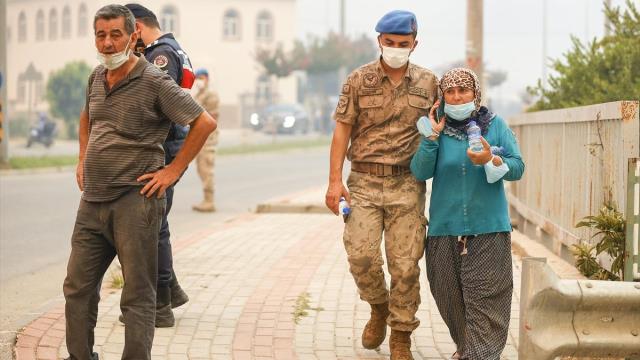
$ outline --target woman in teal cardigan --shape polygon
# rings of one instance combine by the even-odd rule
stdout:
[[[508,334],[513,286],[510,239],[511,226],[503,182],[519,180],[524,172],[524,166],[515,136],[504,120],[480,105],[481,97],[480,85],[475,74],[469,69],[456,68],[449,71],[442,77],[440,85],[444,100],[443,115],[438,121],[434,110],[441,104],[436,103],[428,118],[422,117],[416,126],[424,137],[411,162],[411,171],[418,180],[433,179],[429,213],[429,223],[425,251],[428,281],[439,310],[457,347],[452,359],[487,360],[498,360],[504,348]],[[466,134],[472,120],[481,128],[483,150],[471,151]]]

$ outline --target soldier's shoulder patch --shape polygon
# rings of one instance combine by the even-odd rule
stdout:
[[[363,75],[363,86],[368,88],[372,88],[377,86],[379,80],[379,76],[376,73],[370,72]]]
[[[346,112],[348,105],[349,101],[349,97],[345,95],[341,95],[337,106],[336,113],[340,114],[344,114]]]
[[[349,93],[351,90],[351,85],[349,84],[344,84],[342,88],[342,94],[349,94]]]
[[[158,56],[154,58],[153,63],[155,66],[161,69],[167,66],[169,62],[167,57],[163,55],[158,55]]]

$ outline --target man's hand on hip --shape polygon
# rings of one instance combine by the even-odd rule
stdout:
[[[142,182],[147,181],[140,194],[149,198],[155,193],[157,192],[157,197],[161,198],[164,194],[167,188],[174,184],[179,178],[181,173],[173,168],[170,164],[164,168],[153,173],[144,174],[137,179],[138,182]]]

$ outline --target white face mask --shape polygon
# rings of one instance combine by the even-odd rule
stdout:
[[[382,50],[382,57],[385,63],[391,67],[397,69],[402,67],[408,62],[410,54],[412,50],[411,48],[398,48],[381,46]]]
[[[124,64],[129,58],[130,52],[129,46],[132,38],[130,38],[124,50],[120,52],[114,54],[110,54],[106,55],[99,52],[98,51],[97,58],[101,65],[102,65],[109,70],[113,70],[118,68]]]

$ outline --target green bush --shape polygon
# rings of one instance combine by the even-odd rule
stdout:
[[[574,257],[576,260],[576,266],[587,278],[602,280],[620,280],[624,269],[625,235],[625,220],[622,214],[612,205],[607,204],[600,210],[598,215],[584,217],[576,226],[577,228],[586,227],[599,230],[593,234],[591,238],[601,237],[599,241],[594,245],[582,244],[573,246]],[[596,257],[603,253],[608,254],[613,260],[610,270],[603,267],[597,262]]]

